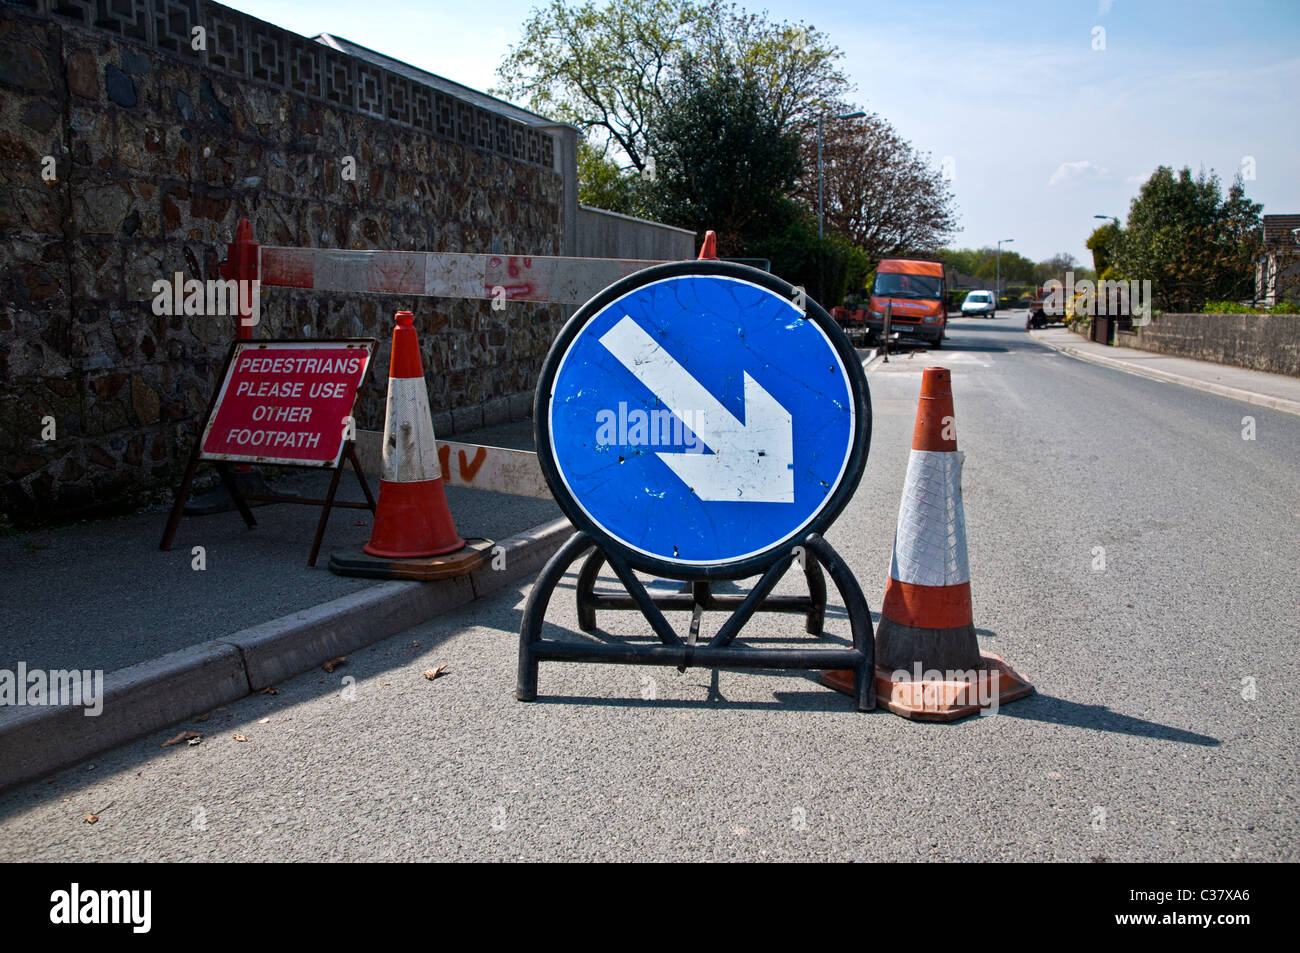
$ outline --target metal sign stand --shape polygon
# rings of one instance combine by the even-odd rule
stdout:
[[[597,629],[596,610],[630,610],[640,608],[632,597],[595,592],[595,585],[601,566],[607,562],[607,556],[596,546],[583,564],[578,577],[576,599],[580,630],[591,633]],[[827,593],[824,576],[818,561],[808,558],[804,549],[803,568],[809,591],[809,596],[770,596],[763,603],[761,610],[805,614],[805,630],[808,635],[821,636],[823,630]],[[713,594],[709,580],[689,582],[690,592],[653,597],[654,604],[663,609],[693,611],[692,630],[698,633],[698,618],[701,611],[736,610],[743,604],[743,597]]]
[[[333,507],[375,510],[376,504],[357,456],[354,443],[349,441],[337,466],[333,468],[329,489],[324,499],[306,498],[302,496],[272,493],[244,493],[239,488],[232,465],[224,461],[215,461],[214,466],[233,502],[249,528],[254,528],[257,524],[248,502],[291,503],[322,506],[322,510],[307,564],[308,568],[314,568],[317,560],[328,520]],[[170,550],[188,499],[201,455],[197,440],[160,542],[160,550]],[[367,502],[338,501],[335,497],[344,467],[349,461],[353,467]]]
[[[534,424],[539,463],[557,501],[578,530],[545,565],[529,594],[521,621],[516,698],[535,701],[542,660],[719,668],[842,669],[854,671],[854,707],[865,712],[875,708],[874,636],[869,607],[852,571],[822,535],[851,497],[864,469],[870,437],[870,404],[865,378],[846,336],[814,301],[797,310],[790,303],[805,300],[795,287],[756,269],[711,260],[655,266],[615,283],[581,307],[559,335],[544,364],[535,401]],[[625,407],[638,404],[689,419],[709,453],[646,452],[637,446],[571,445],[597,402]],[[639,610],[659,642],[543,640],[544,617],[556,587],[573,563],[586,553],[575,590],[580,629],[595,631],[597,610]],[[808,635],[821,637],[827,597],[824,569],[839,592],[850,622],[853,648],[761,648],[745,644],[741,632],[757,612],[802,613]],[[718,535],[690,555],[653,537],[656,527],[691,509],[700,514],[697,536]],[[723,413],[720,404],[703,417],[681,402],[681,393],[704,405],[743,377],[744,423],[730,419],[730,430],[714,426]],[[619,525],[617,510],[639,512],[641,486],[663,520],[646,520],[645,539]],[[797,559],[803,566],[808,596],[772,596],[773,590]],[[691,592],[650,595],[636,570],[687,582]],[[699,642],[702,613],[718,609],[732,613],[708,642]],[[716,595],[711,582],[761,577],[746,595]],[[627,595],[594,592],[601,565],[609,564]],[[667,621],[663,610],[692,610],[690,629],[684,639]],[[673,311],[673,319],[656,320],[655,306]],[[751,534],[733,540],[736,526]],[[727,480],[739,480],[734,495]]]
[[[651,597],[628,563],[619,556],[598,547],[581,570],[584,577],[589,571],[593,583],[601,561],[608,561],[629,593],[629,597],[591,596],[579,584],[578,605],[584,631],[595,630],[594,608],[639,609],[654,631],[661,645],[545,640],[541,634],[551,595],[571,564],[597,543],[580,530],[546,563],[525,604],[520,637],[516,698],[524,702],[537,699],[540,661],[553,661],[667,665],[683,671],[689,667],[722,668],[838,669],[854,671],[855,707],[860,712],[876,708],[874,637],[869,607],[854,575],[832,547],[816,533],[802,539],[807,567],[823,564],[844,601],[851,628],[853,649],[767,649],[733,644],[756,611],[806,611],[809,634],[819,635],[825,608],[825,587],[822,581],[822,597],[771,597],[770,593],[797,557],[791,552],[773,562],[750,593],[743,597],[707,596],[708,582],[694,581],[692,595]],[[708,643],[699,646],[697,640],[702,610],[734,606],[733,613]],[[689,608],[693,610],[690,632],[685,642],[671,627],[661,609]]]

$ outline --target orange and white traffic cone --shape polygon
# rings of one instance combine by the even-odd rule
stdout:
[[[382,454],[382,473],[371,538],[359,555],[333,554],[329,568],[343,574],[391,578],[431,579],[467,573],[482,563],[482,545],[471,546],[457,533],[446,498],[425,380],[412,313],[403,310],[395,315]]]
[[[911,719],[947,721],[961,718],[1031,693],[1033,688],[999,657],[980,651],[974,627],[964,513],[960,483],[963,455],[957,451],[950,371],[944,367],[925,368],[911,451],[898,520],[890,572],[876,636],[877,696],[879,705]],[[826,672],[822,684],[852,694],[852,672]]]

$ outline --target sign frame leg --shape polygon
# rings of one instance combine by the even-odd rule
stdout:
[[[651,597],[630,566],[619,555],[605,552],[592,537],[579,529],[547,562],[530,591],[521,620],[516,696],[519,701],[537,700],[540,661],[589,662],[715,668],[850,669],[854,671],[854,701],[858,712],[876,708],[874,631],[868,604],[853,573],[838,554],[820,535],[813,533],[804,538],[804,571],[814,592],[808,597],[774,597],[769,594],[797,557],[794,550],[771,562],[757,585],[745,597],[722,598],[693,585],[692,592]],[[819,608],[815,636],[820,636],[825,607],[826,583],[817,564],[825,567],[844,602],[852,633],[853,649],[790,649],[754,648],[732,644],[756,611],[809,611],[809,607]],[[595,607],[639,610],[658,636],[660,645],[577,642],[541,639],[545,614],[554,590],[572,563],[592,548],[579,573],[578,598],[579,627],[588,632],[595,629]],[[732,615],[705,646],[683,641],[669,626],[661,609],[691,609],[695,620],[707,601],[718,609],[733,609]],[[607,561],[627,590],[628,596],[597,595],[591,591],[602,563]]]

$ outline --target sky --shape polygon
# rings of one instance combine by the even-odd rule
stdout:
[[[1264,204],[1264,214],[1300,213],[1300,1],[1042,0],[1036,3],[950,0],[820,0],[815,4],[769,0],[739,4],[777,21],[805,22],[824,32],[846,54],[841,62],[854,88],[856,106],[878,113],[949,174],[962,230],[949,242],[955,247],[982,247],[1011,237],[1005,247],[1037,261],[1064,250],[1090,268],[1085,242],[1100,215],[1124,217],[1143,180],[1159,165],[1217,172],[1226,187],[1240,169],[1249,198]],[[302,34],[332,33],[474,88],[487,90],[531,9],[543,0],[478,0],[474,4],[401,0],[226,0],[227,5]]]

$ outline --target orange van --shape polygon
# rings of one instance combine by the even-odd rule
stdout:
[[[871,338],[878,338],[882,332],[886,307],[891,307],[891,328],[903,338],[920,340],[935,348],[940,347],[945,332],[948,297],[942,262],[910,259],[886,259],[879,262],[867,310],[835,308],[832,315],[847,330],[862,330]]]

